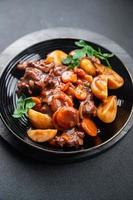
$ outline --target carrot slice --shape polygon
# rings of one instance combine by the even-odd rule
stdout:
[[[41,104],[41,100],[37,97],[32,97],[33,102],[37,104]]]
[[[95,124],[92,120],[88,118],[84,118],[82,121],[81,126],[82,124],[82,127],[84,130],[88,135],[93,137],[97,135],[97,128]]]
[[[80,100],[85,100],[87,96],[87,92],[86,91],[83,87],[84,86],[80,85],[75,89],[75,97]]]
[[[72,82],[73,83],[77,82],[77,74],[74,74],[73,71],[67,71],[63,72],[62,76],[62,80],[64,83],[68,82]]]
[[[70,82],[66,82],[68,83],[62,83],[60,86],[61,91],[65,92],[69,87],[70,86]]]
[[[59,112],[57,116],[57,120],[59,125],[65,128],[69,128],[74,127],[77,123],[78,125],[78,119],[79,121],[78,117],[78,113],[77,110],[72,107],[62,107],[62,108]]]
[[[54,124],[56,128],[58,126],[66,129],[73,127],[79,123],[79,116],[78,112],[75,108],[67,106],[64,106],[60,108],[54,113],[53,118]]]
[[[86,74],[86,72],[82,69],[78,68],[74,68],[74,73],[76,73],[79,77],[84,78]]]
[[[64,93],[62,91],[59,95],[55,95],[50,104],[51,106],[52,111],[55,112],[57,110],[58,110],[59,107],[67,105],[68,106],[73,106],[73,103],[70,97]]]
[[[69,87],[65,92],[67,93],[65,94],[71,95],[73,98],[75,95],[75,88],[71,87]]]

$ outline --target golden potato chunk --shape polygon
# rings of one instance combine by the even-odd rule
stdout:
[[[117,111],[117,97],[115,96],[110,96],[100,104],[97,110],[97,115],[100,120],[106,123],[110,123],[114,121],[116,117]]]
[[[108,94],[108,90],[107,85],[108,80],[106,76],[102,75],[98,75],[100,76],[95,77],[92,82],[91,87],[93,94],[98,98],[102,100],[107,98]]]
[[[124,81],[122,77],[116,72],[112,69],[103,65],[104,64],[100,64],[94,63],[95,65],[97,74],[102,74],[107,76],[108,80],[108,88],[111,89],[116,89],[120,87],[124,84]]]
[[[53,62],[56,64],[54,65],[58,65],[62,64],[62,62],[66,57],[67,59],[67,54],[64,52],[60,50],[56,50],[54,51],[49,54],[48,55],[46,61],[49,62]]]
[[[96,70],[94,65],[92,61],[88,58],[83,58],[80,62],[80,67],[87,72],[87,74],[94,76],[96,75]]]
[[[112,69],[111,69],[107,67],[106,67],[103,74],[107,76],[108,80],[108,88],[111,89],[116,89],[121,87],[124,83],[124,81],[122,77]]]
[[[37,128],[42,129],[52,128],[53,127],[52,123],[52,119],[51,118],[48,114],[44,114],[36,111],[32,109],[29,109],[28,113],[28,117],[30,121],[33,126],[33,127]]]
[[[55,129],[48,129],[44,130],[40,129],[33,130],[29,129],[27,132],[28,135],[30,139],[36,142],[45,142],[50,140],[54,138],[57,133],[57,130]]]

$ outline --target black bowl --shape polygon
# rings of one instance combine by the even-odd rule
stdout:
[[[0,93],[1,91],[0,99],[0,103],[1,117],[6,126],[10,131],[19,141],[21,143],[25,144],[27,148],[31,148],[36,155],[37,151],[42,155],[50,157],[54,159],[59,160],[64,156],[72,158],[74,156],[82,157],[82,155],[87,156],[91,156],[109,147],[118,141],[124,134],[125,128],[131,116],[133,104],[133,84],[132,79],[127,69],[121,61],[115,55],[109,60],[111,65],[113,69],[117,72],[123,77],[125,82],[124,86],[119,89],[115,90],[110,90],[108,95],[115,94],[118,98],[118,111],[117,116],[114,122],[109,124],[105,124],[97,120],[98,127],[100,128],[99,138],[101,143],[96,146],[95,141],[90,139],[86,139],[84,147],[81,149],[62,149],[54,148],[50,146],[45,143],[43,144],[35,143],[28,139],[26,132],[29,126],[28,120],[24,117],[21,119],[14,119],[12,116],[14,110],[16,106],[17,96],[16,92],[17,88],[16,89],[16,84],[18,80],[22,76],[21,73],[16,70],[16,66],[19,61],[30,60],[35,60],[43,58],[50,52],[56,49],[60,49],[66,52],[70,52],[70,51],[75,49],[76,47],[74,43],[77,39],[54,39],[52,40],[48,40],[34,45],[26,49],[18,55],[12,60],[10,62],[6,67],[1,76],[0,85]],[[99,45],[91,42],[87,42],[98,50],[99,46],[103,52],[111,53],[111,52]]]

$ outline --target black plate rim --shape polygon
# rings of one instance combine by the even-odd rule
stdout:
[[[2,113],[0,113],[0,116],[3,122],[6,126],[9,131],[18,139],[25,144],[39,150],[50,153],[55,154],[73,154],[85,153],[88,152],[88,153],[93,151],[98,150],[98,151],[105,146],[105,148],[109,146],[113,146],[108,144],[113,141],[115,142],[116,144],[118,135],[120,138],[123,137],[126,133],[124,134],[120,137],[120,133],[125,129],[129,122],[133,114],[133,104],[131,109],[130,114],[126,122],[120,130],[112,137],[106,141],[101,144],[87,149],[83,149],[70,151],[58,151],[54,150],[46,149],[43,148],[27,142],[20,137],[13,131],[12,130],[6,122],[2,115]],[[34,44],[28,47],[22,51],[18,54],[14,56],[14,58],[7,63],[7,65],[17,56],[27,49],[37,45],[40,43],[47,41],[63,39],[71,39],[80,40],[73,38],[68,37],[64,38],[54,38],[42,41]],[[129,75],[132,83],[132,88],[133,86],[133,80],[132,76],[130,72],[123,62],[122,62],[120,58],[120,60],[127,71],[128,75]],[[6,66],[1,72],[0,78],[1,78],[3,74],[6,69]],[[97,44],[92,41],[93,43],[102,47],[102,46],[102,45]],[[106,47],[104,47],[102,48],[106,48],[108,50]],[[87,42],[92,42],[90,41],[89,41]],[[116,142],[114,140],[116,139]],[[131,128],[130,126],[129,128]]]

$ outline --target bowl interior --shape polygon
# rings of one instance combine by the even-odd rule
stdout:
[[[56,49],[61,49],[67,53],[76,48],[74,42],[78,40],[74,39],[69,39],[58,39],[48,40],[37,44],[30,47],[26,49],[14,58],[6,67],[1,76],[0,85],[1,94],[0,97],[0,107],[2,118],[6,125],[11,131],[15,135],[22,140],[29,144],[33,144],[35,148],[40,147],[48,150],[68,152],[73,151],[73,149],[62,149],[54,148],[45,143],[41,144],[35,143],[28,139],[26,132],[30,125],[25,117],[21,119],[13,119],[12,114],[16,105],[17,98],[16,89],[17,91],[16,84],[18,80],[22,75],[20,72],[16,71],[16,66],[19,61],[32,60],[36,60],[44,58],[47,54]],[[114,122],[110,124],[103,124],[100,120],[96,119],[96,123],[100,131],[98,141],[93,141],[95,140],[86,137],[85,142],[83,149],[89,149],[100,142],[101,144],[109,140],[121,130],[127,121],[130,115],[132,110],[133,100],[133,92],[132,81],[130,76],[127,70],[124,65],[119,59],[118,57],[114,56],[109,60],[113,69],[117,72],[123,77],[125,82],[124,86],[119,89],[115,90],[109,90],[109,95],[113,94],[117,96],[118,100],[118,109],[117,116]],[[96,49],[100,47],[103,52],[112,53],[104,48],[94,43],[86,41]],[[80,148],[78,151],[80,152]]]

